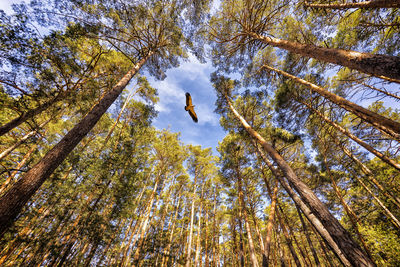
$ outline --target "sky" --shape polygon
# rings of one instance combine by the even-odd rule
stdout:
[[[157,88],[160,100],[156,105],[156,109],[159,113],[153,124],[153,125],[159,129],[169,128],[173,132],[181,132],[181,140],[186,144],[200,145],[204,148],[208,147],[212,147],[215,155],[215,148],[220,140],[226,135],[219,124],[219,115],[214,113],[216,96],[214,89],[210,81],[210,73],[214,71],[210,63],[202,64],[192,55],[190,55],[187,62],[182,62],[178,68],[171,69],[166,72],[167,78],[162,81],[158,81],[151,77],[148,77],[150,84],[155,88]],[[193,105],[198,118],[198,123],[193,122],[189,114],[184,109],[186,102],[185,92],[191,93]]]
[[[156,80],[148,75],[146,75],[152,87],[158,90],[159,101],[156,106],[158,113],[158,117],[153,121],[153,125],[158,129],[168,129],[173,132],[181,132],[180,138],[183,143],[187,144],[200,145],[204,148],[212,147],[214,155],[217,155],[216,148],[218,141],[222,140],[225,134],[219,124],[219,115],[214,113],[216,96],[210,80],[210,74],[214,71],[210,62],[203,64],[198,61],[193,55],[189,55],[188,59],[182,62],[178,68],[170,69],[166,72],[167,76],[163,81]],[[185,94],[187,91],[191,94],[195,111],[198,117],[198,123],[193,122],[189,114],[184,109],[186,102]],[[22,0],[0,0],[0,8],[9,14],[13,12],[10,4],[22,2]]]

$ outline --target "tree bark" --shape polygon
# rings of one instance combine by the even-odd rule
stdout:
[[[327,208],[318,198],[307,185],[300,180],[291,168],[282,157],[271,145],[266,142],[264,138],[256,132],[234,108],[227,96],[225,95],[229,108],[252,138],[256,139],[279,167],[291,184],[296,190],[304,201],[326,229],[340,249],[340,250],[345,256],[348,261],[355,266],[376,266],[364,253],[356,242],[352,239],[350,235],[330,212]]]
[[[314,247],[311,240],[309,233],[308,233],[306,225],[300,211],[300,209],[296,202],[295,205],[302,225],[303,231],[303,232],[305,235],[308,243],[312,252],[314,259],[316,265],[314,266],[321,266],[320,262],[318,258],[318,256]]]
[[[245,226],[248,238],[249,248],[250,257],[252,264],[252,266],[257,267],[259,266],[257,260],[255,253],[254,244],[249,223],[246,205],[244,199],[244,195],[242,185],[242,179],[238,169],[237,171],[238,190],[239,196],[239,200],[241,208],[241,212],[243,215],[245,223]]]
[[[138,263],[141,251],[141,248],[143,244],[145,235],[147,231],[148,226],[150,219],[151,210],[152,210],[157,188],[161,178],[161,172],[156,178],[156,179],[150,199],[150,200],[147,207],[146,213],[140,228],[140,233],[139,240],[137,246],[137,248],[134,255],[134,263]],[[157,200],[155,205],[157,208],[159,199],[160,199],[158,195]],[[130,258],[130,254],[128,254],[127,258],[127,262],[129,262]]]
[[[191,259],[192,241],[193,232],[194,216],[194,212],[195,206],[194,208],[195,203],[196,185],[197,175],[195,174],[194,184],[194,188],[192,194],[192,198],[191,215],[189,231],[189,238],[187,244],[188,244],[187,249],[186,262],[185,266],[188,267],[189,267],[191,263]]]
[[[272,67],[264,64],[262,68],[271,70],[282,75],[291,79],[300,84],[304,85],[313,91],[319,94],[337,105],[350,112],[357,116],[364,121],[368,122],[376,128],[390,136],[396,140],[400,140],[400,123],[397,122],[385,117],[378,114],[358,105],[330,92],[321,87],[300,78],[278,69]]]
[[[261,35],[251,32],[248,35],[254,39],[269,45],[287,50],[293,53],[306,57],[314,58],[321,61],[334,64],[339,65],[360,71],[361,72],[369,74],[376,77],[392,81],[400,84],[400,57],[359,52],[341,49],[320,47],[312,44],[304,44]]]
[[[173,236],[177,219],[180,203],[181,199],[179,194],[178,198],[179,198],[178,202],[174,216],[172,224],[171,229],[169,229],[170,235],[169,234],[168,244],[162,259],[161,267],[164,267],[165,265],[169,266],[168,265],[170,254],[170,252],[172,244]]]
[[[276,213],[276,217],[277,217],[283,233],[285,239],[288,247],[293,258],[297,267],[301,267],[302,266],[295,250],[292,243],[292,239],[290,237],[288,233],[284,222],[280,213],[278,209],[277,209]]]
[[[196,251],[195,258],[194,267],[197,267],[199,263],[199,260],[201,248],[200,238],[201,230],[202,208],[203,210],[203,201],[204,185],[206,183],[203,183],[201,191],[200,200],[200,205],[198,213],[198,221],[196,247]]]
[[[365,9],[386,8],[396,8],[400,7],[400,2],[397,1],[399,0],[370,0],[372,1],[367,1],[355,3],[344,3],[322,4],[313,4],[307,2],[307,0],[304,4],[304,6],[314,8],[335,9],[340,9],[361,8]]]
[[[121,93],[133,77],[140,69],[152,54],[150,52],[146,57],[141,60],[129,71],[125,75],[104,97],[74,128],[70,130],[64,138],[57,144],[33,167],[4,194],[0,199],[0,238],[4,235],[5,231],[10,227],[21,211],[27,202],[37,190],[62,162],[67,156],[95,125],[102,116]]]
[[[268,267],[269,265],[269,258],[271,247],[271,243],[273,226],[275,217],[277,198],[278,188],[277,179],[273,190],[270,195],[271,202],[270,206],[270,210],[267,224],[266,229],[266,235],[264,243],[263,259],[262,264],[263,267]],[[268,181],[267,181],[265,176],[263,174],[263,178],[267,189],[270,187]],[[270,191],[272,190],[267,190]]]

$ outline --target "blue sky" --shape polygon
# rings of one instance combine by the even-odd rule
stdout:
[[[210,63],[202,64],[191,54],[186,61],[182,61],[179,67],[167,71],[167,78],[162,81],[157,80],[147,75],[147,77],[151,85],[158,90],[160,100],[156,107],[159,116],[154,120],[153,125],[159,129],[169,129],[173,132],[180,132],[182,141],[186,144],[201,145],[203,148],[212,147],[215,155],[218,155],[215,148],[222,139],[226,135],[219,125],[219,115],[214,113],[216,96],[210,80],[210,73],[214,71]],[[191,94],[196,113],[199,119],[199,123],[194,123],[189,115],[184,109],[186,91]],[[22,0],[0,0],[0,8],[7,13],[12,13],[11,4],[22,2]],[[216,9],[214,4],[213,9]]]
[[[203,147],[210,147],[214,148],[214,153],[219,140],[222,140],[225,134],[219,124],[219,115],[214,113],[216,96],[210,80],[210,73],[214,71],[210,63],[201,64],[194,56],[190,55],[187,62],[182,62],[178,68],[171,69],[167,71],[167,78],[162,81],[158,81],[151,77],[148,78],[152,86],[158,90],[160,100],[156,107],[159,114],[153,125],[159,129],[168,128],[174,132],[181,132],[181,140],[187,144],[201,145]],[[186,99],[185,94],[187,91],[191,94],[193,103],[199,122],[195,124],[189,115],[184,109]]]

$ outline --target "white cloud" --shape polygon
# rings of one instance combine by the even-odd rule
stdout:
[[[207,71],[211,66],[212,65],[208,62],[204,64],[203,64],[196,59],[196,57],[191,54],[190,54],[188,59],[189,61],[182,62],[180,66],[179,67],[180,72],[184,73],[186,74],[188,79],[193,80],[197,79],[206,80],[208,81],[209,77],[208,76]]]
[[[176,105],[178,104],[182,104],[182,100],[184,97],[185,91],[180,88],[175,79],[171,77],[167,77],[165,80],[161,81],[156,81],[152,79],[150,79],[151,85],[158,90],[158,94],[160,99],[159,103],[157,103],[156,108],[157,111],[161,112],[165,112],[169,113],[171,110],[168,106],[172,104]]]
[[[13,12],[11,5],[14,4],[18,4],[22,2],[26,2],[27,1],[19,0],[1,0],[0,3],[0,9],[4,11],[8,14],[12,14]]]
[[[199,118],[199,123],[202,124],[209,123],[214,126],[218,125],[219,123],[219,117],[210,109],[210,105],[200,104],[196,105],[195,106],[195,110]]]

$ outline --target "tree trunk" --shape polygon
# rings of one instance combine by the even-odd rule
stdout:
[[[376,150],[371,146],[360,139],[338,124],[334,122],[317,110],[315,109],[309,104],[303,101],[297,100],[301,103],[306,106],[309,110],[314,112],[316,114],[326,122],[333,126],[336,129],[341,132],[345,135],[350,138],[357,143],[376,156],[386,163],[398,170],[400,171],[400,165],[389,158],[382,153]]]
[[[161,267],[168,266],[169,259],[170,255],[170,253],[173,237],[174,232],[178,214],[181,198],[180,200],[180,196],[178,196],[179,198],[175,213],[173,220],[171,229],[169,229],[170,235],[169,234],[168,244],[163,257],[162,260]]]
[[[375,178],[373,175],[371,170],[365,165],[348,149],[342,144],[339,143],[337,139],[334,139],[336,143],[343,151],[343,152],[357,164],[359,165],[362,171],[365,175],[367,180],[372,184],[373,184],[387,197],[392,200],[392,201],[400,210],[400,199],[389,190],[385,189]]]
[[[48,120],[39,125],[38,129],[35,130],[30,132],[25,135],[13,145],[6,149],[2,152],[0,154],[0,161],[20,145],[24,143],[27,139],[34,135],[38,133],[40,128],[44,127],[51,119]]]
[[[185,266],[188,267],[189,267],[191,263],[191,259],[192,241],[193,232],[194,216],[194,211],[195,207],[194,207],[196,200],[195,202],[196,182],[196,174],[195,176],[194,187],[192,195],[192,196],[191,217],[189,231],[189,238],[187,244],[188,244],[187,249],[186,262]]]
[[[39,140],[37,140],[36,144],[34,144],[24,156],[23,158],[18,164],[16,168],[5,181],[0,187],[0,196],[6,190],[9,185],[9,184],[13,182],[14,178],[17,174],[22,168],[28,160],[33,152],[37,149],[38,145],[38,143],[43,139],[43,135]]]
[[[150,218],[151,211],[153,207],[154,199],[155,201],[155,196],[159,181],[161,178],[161,172],[157,177],[155,182],[151,196],[147,208],[145,216],[143,219],[143,223],[141,224],[140,231],[139,241],[134,256],[134,261],[137,263],[139,260],[142,245],[143,245],[145,233],[147,232],[147,228]],[[157,206],[159,199],[158,197],[155,207],[156,206]],[[130,258],[128,254],[127,260],[128,258],[128,263]]]
[[[274,223],[275,214],[277,199],[278,186],[279,185],[275,184],[272,194],[273,195],[270,195],[271,200],[270,209],[268,220],[266,228],[267,231],[265,240],[264,244],[263,259],[263,267],[268,267],[269,263],[269,258],[271,247],[272,232]],[[266,185],[269,187],[268,181],[266,179],[264,175],[263,177]]]
[[[312,252],[314,259],[316,265],[314,266],[321,266],[320,262],[318,258],[318,256],[315,249],[313,245],[305,223],[300,211],[299,207],[296,202],[295,205],[302,225],[303,231],[303,232],[305,235],[308,243]]]
[[[292,240],[289,235],[286,228],[285,224],[279,211],[278,209],[276,212],[276,217],[277,217],[282,230],[284,236],[288,247],[293,258],[297,267],[301,267],[302,266],[295,250],[292,243]]]
[[[361,72],[369,74],[376,77],[381,78],[395,82],[400,83],[400,57],[376,54],[358,52],[354,51],[341,49],[320,47],[312,44],[305,44],[279,39],[272,37],[264,36],[254,33],[248,33],[249,36],[266,44],[276,47],[281,48],[296,54],[306,57],[310,57],[324,62],[331,63],[357,70]]]
[[[358,174],[353,174],[353,176],[361,185],[373,198],[378,204],[385,212],[386,214],[391,220],[390,220],[395,227],[399,230],[400,230],[400,222],[393,214],[382,202],[379,198],[377,198],[373,192],[369,189],[363,181],[359,178]]]
[[[199,259],[201,250],[200,236],[201,232],[201,223],[202,215],[203,203],[203,199],[204,187],[205,183],[203,183],[202,186],[200,198],[200,205],[198,213],[198,221],[196,247],[196,251],[195,258],[194,267],[197,267],[199,263]]]
[[[241,212],[239,213],[243,214],[244,222],[245,222],[245,226],[248,238],[249,247],[250,259],[252,263],[252,266],[257,267],[259,266],[257,260],[255,253],[254,244],[253,240],[249,223],[246,205],[244,199],[244,195],[242,185],[242,179],[238,169],[237,171],[238,188],[240,207],[241,205]]]
[[[52,99],[46,102],[34,109],[28,110],[27,112],[23,112],[19,117],[1,126],[0,127],[0,137],[29,119],[34,117],[53,105],[58,102],[66,98],[67,96],[81,85],[83,80],[83,75],[74,85],[66,90],[59,93]],[[98,61],[103,53],[104,52],[100,52],[94,57],[88,65],[87,69],[85,71],[91,73],[94,68],[93,67]],[[92,65],[93,61],[95,61],[94,65]],[[88,76],[85,72],[84,76]]]
[[[372,1],[367,1],[355,3],[344,3],[322,4],[311,4],[307,2],[304,3],[304,6],[314,8],[335,9],[341,9],[360,8],[364,9],[387,8],[399,8],[400,6],[400,2],[397,1],[399,0],[370,0]]]
[[[358,226],[359,228],[358,222],[359,218],[357,216],[351,208],[344,200],[342,195],[330,170],[330,167],[327,161],[326,154],[327,147],[325,146],[327,145],[324,141],[324,147],[321,152],[322,152],[323,160],[326,167],[326,171],[330,179],[334,190],[347,215],[349,218],[354,230],[356,233],[365,251],[371,259],[372,260],[371,254],[370,251],[367,246],[363,237],[359,231]]]
[[[320,235],[327,243],[335,254],[345,266],[351,266],[350,262],[346,258],[325,227],[321,223],[319,219],[313,214],[309,208],[303,201],[294,191],[284,179],[278,174],[277,170],[273,167],[271,162],[267,159],[263,152],[257,147],[259,153],[265,163],[266,163],[273,174],[278,180],[293,200],[300,208],[309,221],[317,230]]]
[[[304,202],[306,202],[312,212],[319,220],[329,233],[342,252],[350,263],[356,266],[376,266],[363,252],[357,243],[352,239],[350,235],[330,212],[327,208],[318,198],[307,185],[300,180],[291,168],[282,157],[271,145],[266,142],[264,138],[256,132],[234,108],[227,96],[225,95],[228,104],[231,111],[250,135],[250,136],[258,141],[283,172],[285,176],[300,195]]]
[[[0,238],[4,236],[5,231],[10,227],[30,198],[44,182],[63,161],[67,156],[95,125],[102,116],[121,93],[128,83],[144,64],[153,53],[149,53],[146,57],[141,60],[129,71],[125,75],[85,117],[72,129],[68,132],[66,136],[57,144],[33,167],[4,194],[0,199]]]
[[[298,83],[303,85],[339,106],[357,116],[364,121],[368,122],[372,125],[377,129],[391,137],[396,140],[400,140],[400,123],[397,122],[385,117],[378,114],[358,105],[330,92],[321,87],[300,78],[278,69],[272,67],[264,64],[262,68],[271,70],[284,76],[289,78]]]

